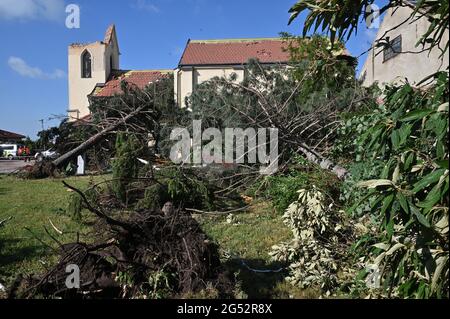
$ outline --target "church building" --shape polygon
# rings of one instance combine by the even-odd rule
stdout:
[[[172,70],[120,70],[120,54],[118,41],[115,26],[111,25],[107,30],[103,41],[99,41],[86,44],[71,44],[68,49],[68,69],[69,103],[68,116],[71,121],[89,118],[89,112],[90,99],[97,96],[102,97],[106,97],[121,93],[120,82],[125,81],[142,89],[150,83],[159,79],[170,76],[173,72]]]
[[[179,107],[185,107],[185,100],[195,89],[201,83],[217,76],[228,76],[232,73],[237,74],[237,81],[242,81],[244,77],[245,67],[249,59],[258,59],[262,65],[286,65],[289,61],[289,54],[285,49],[287,44],[279,38],[201,40],[188,40],[187,44],[177,67],[173,70],[120,70],[120,51],[115,26],[111,25],[107,30],[103,41],[85,44],[71,44],[68,49],[69,55],[68,61],[69,103],[68,117],[72,121],[89,119],[90,112],[89,108],[90,102],[97,97],[108,97],[121,93],[121,82],[125,81],[142,89],[149,84],[160,79],[174,76],[174,99]]]

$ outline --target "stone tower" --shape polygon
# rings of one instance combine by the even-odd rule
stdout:
[[[116,33],[115,26],[111,25],[107,29],[104,40],[86,44],[73,44],[68,47],[68,74],[69,96],[69,105],[68,116],[71,121],[83,118],[90,114],[88,96],[93,91],[97,84],[104,84],[108,79],[112,70],[119,70],[119,48]]]

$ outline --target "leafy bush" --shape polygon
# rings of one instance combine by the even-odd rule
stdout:
[[[87,208],[82,198],[78,193],[73,192],[70,196],[68,202],[66,211],[73,220],[77,221],[81,221],[82,217],[82,211]],[[98,188],[94,186],[92,181],[90,181],[90,187],[85,190],[84,194],[89,203],[96,205],[98,198]]]
[[[196,173],[194,169],[185,169],[181,168],[179,169],[171,169],[164,172],[164,177],[166,182],[168,195],[175,203],[185,206],[183,207],[200,208],[204,208],[211,209],[213,206],[213,191],[212,187],[209,183]]]
[[[362,161],[368,167],[373,166],[373,161],[381,161],[381,169],[376,178],[362,182],[358,186],[370,189],[366,194],[371,201],[372,213],[380,231],[366,239],[366,244],[360,243],[360,253],[364,258],[368,267],[380,278],[372,287],[374,292],[383,296],[414,297],[418,298],[449,297],[448,206],[449,173],[448,164],[449,157],[448,146],[448,74],[443,72],[436,75],[436,82],[434,86],[425,90],[414,89],[409,84],[387,87],[385,101],[386,113],[356,141],[364,150]]]
[[[161,209],[165,202],[170,199],[167,190],[167,188],[160,184],[153,184],[146,188],[144,193],[144,197],[136,204],[136,209],[148,209],[152,210]]]
[[[152,210],[161,208],[167,201],[171,201],[176,207],[183,207],[201,209],[212,209],[214,206],[214,200],[213,187],[196,169],[178,167],[178,168],[166,167],[156,172],[155,180],[153,184],[144,186],[145,190],[143,198],[139,200],[136,205],[136,209],[148,209]]]
[[[289,276],[287,280],[293,284],[298,285],[302,288],[319,286],[324,291],[329,294],[338,287],[338,271],[345,267],[345,259],[347,242],[351,237],[351,228],[347,225],[342,213],[334,211],[332,204],[327,205],[326,195],[313,186],[310,190],[302,189],[298,191],[298,199],[290,205],[283,216],[285,224],[292,229],[294,238],[289,242],[274,246],[271,255],[274,260],[289,263]]]
[[[76,193],[72,193],[70,196],[68,201],[67,212],[74,220],[79,221],[81,220],[81,214],[83,207],[82,203],[82,199],[80,195]]]
[[[127,188],[130,182],[137,177],[138,171],[138,165],[137,158],[139,147],[136,137],[134,135],[121,132],[117,134],[116,147],[116,157],[113,162],[113,173],[112,190],[116,197],[123,202],[127,202]]]
[[[284,212],[292,202],[298,199],[298,189],[306,188],[306,189],[310,188],[314,185],[331,197],[335,197],[335,195],[338,191],[338,180],[334,175],[308,162],[301,157],[296,156],[293,160],[293,164],[291,165],[286,173],[266,177],[263,182],[263,185],[259,185],[263,196],[271,200],[275,208],[280,212]]]

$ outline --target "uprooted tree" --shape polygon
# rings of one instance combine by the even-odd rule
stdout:
[[[333,50],[329,50],[330,43],[328,39],[316,36],[310,39],[296,38],[285,35],[286,48],[291,54],[291,64],[289,68],[283,65],[267,67],[255,60],[249,62],[243,83],[237,81],[236,75],[232,75],[228,78],[215,78],[198,86],[188,101],[188,105],[192,108],[194,118],[201,119],[205,126],[223,129],[229,127],[250,128],[278,128],[278,147],[281,163],[287,163],[292,154],[301,153],[309,160],[333,172],[341,178],[345,177],[347,171],[327,158],[340,123],[339,112],[343,110],[352,111],[367,108],[373,101],[369,92],[360,88],[354,76],[354,60],[345,53],[342,44]]]
[[[66,187],[74,191],[81,197],[89,212],[95,216],[99,225],[98,242],[91,244],[76,242],[68,244],[59,244],[60,261],[42,276],[18,277],[9,292],[10,298],[32,298],[38,297],[53,298],[57,297],[70,298],[158,298],[181,297],[187,294],[198,293],[207,289],[214,290],[217,296],[227,297],[232,293],[232,284],[221,268],[217,247],[207,238],[191,215],[176,207],[165,205],[162,209],[120,212],[112,216],[111,212],[105,213],[105,207],[111,206],[108,202],[108,196],[99,197],[96,202],[91,202],[84,193],[64,182]],[[78,287],[67,283],[67,265],[75,266],[79,271],[80,278]]]
[[[122,94],[106,98],[92,98],[90,109],[91,113],[90,119],[71,122],[63,121],[58,130],[56,141],[56,147],[60,156],[52,161],[46,161],[36,164],[31,176],[43,177],[52,175],[55,170],[61,168],[81,154],[88,153],[90,160],[96,161],[100,169],[105,169],[111,164],[110,160],[115,154],[115,143],[117,131],[131,131],[143,146],[148,144],[150,140],[154,139],[157,147],[160,140],[168,134],[167,127],[176,125],[186,117],[186,111],[175,108],[173,97],[173,80],[169,77],[150,84],[142,90],[125,82],[121,84]]]

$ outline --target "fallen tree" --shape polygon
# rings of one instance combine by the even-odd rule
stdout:
[[[94,135],[74,149],[64,154],[51,162],[56,167],[57,167],[62,165],[71,159],[82,153],[99,142],[107,135],[121,126],[127,124],[128,121],[141,113],[147,105],[142,105],[121,119],[117,120],[102,130],[98,133]]]
[[[18,277],[9,292],[9,298],[34,298],[39,296],[46,298],[157,298],[181,297],[186,294],[194,294],[206,289],[215,289],[218,296],[225,297],[231,295],[232,285],[221,267],[217,248],[201,230],[197,222],[185,211],[173,207],[170,203],[166,203],[162,209],[120,212],[119,217],[112,217],[102,209],[103,203],[91,203],[82,191],[64,182],[66,187],[74,191],[81,197],[89,212],[95,215],[100,226],[100,234],[101,242],[92,244],[78,242],[66,244],[58,243],[61,258],[57,264],[43,275],[25,278]],[[79,288],[74,289],[66,283],[68,277],[67,268],[75,265],[80,269]]]
[[[122,83],[123,94],[105,98],[91,99],[91,114],[89,119],[72,122],[63,122],[58,130],[59,134],[56,138],[56,148],[60,156],[50,161],[44,161],[36,163],[35,167],[27,169],[29,178],[41,178],[54,175],[55,170],[61,169],[81,154],[90,154],[89,158],[101,169],[110,166],[110,160],[115,154],[114,144],[115,136],[118,132],[131,132],[138,137],[141,146],[145,148],[152,138],[159,142],[160,132],[166,125],[176,121],[182,112],[174,111],[173,90],[173,80],[169,78],[151,84],[142,90],[126,83]]]
[[[331,156],[336,133],[342,123],[341,112],[358,112],[370,107],[373,103],[371,91],[362,88],[354,77],[354,65],[351,57],[344,55],[343,45],[337,45],[334,51],[328,49],[329,41],[323,38],[301,39],[288,37],[285,42],[292,58],[291,69],[283,65],[266,67],[255,60],[249,61],[244,81],[239,82],[235,73],[229,77],[215,78],[200,84],[187,101],[188,106],[193,110],[193,119],[202,120],[203,127],[213,127],[223,130],[227,128],[278,128],[278,149],[280,170],[288,166],[291,158],[296,154],[300,154],[308,160],[335,174],[342,180],[348,176],[346,169],[334,161]],[[255,166],[255,176],[259,170]],[[243,155],[248,155],[250,150]]]

